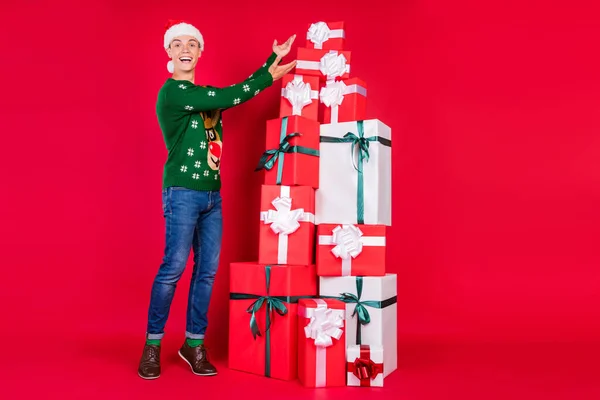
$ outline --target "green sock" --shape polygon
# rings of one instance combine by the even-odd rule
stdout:
[[[191,347],[198,347],[199,345],[203,345],[204,341],[203,339],[194,339],[186,338],[186,343]]]
[[[147,345],[151,345],[160,346],[161,339],[147,339],[146,342]]]

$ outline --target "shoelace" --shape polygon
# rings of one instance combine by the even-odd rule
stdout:
[[[148,350],[148,361],[158,361],[159,357],[159,353],[157,349],[153,347],[149,347]]]

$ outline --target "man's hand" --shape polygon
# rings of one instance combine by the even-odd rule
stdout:
[[[269,67],[268,71],[272,76],[274,81],[279,79],[291,71],[296,65],[296,60],[284,65],[278,65],[282,57],[278,55],[273,64]]]
[[[277,40],[274,40],[273,47],[273,52],[278,56],[283,58],[284,57],[288,54],[291,48],[291,46],[295,39],[296,35],[294,33],[287,41],[281,45],[277,45]]]

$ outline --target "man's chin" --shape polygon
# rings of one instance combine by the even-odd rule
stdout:
[[[195,67],[195,64],[193,64],[188,65],[180,65],[178,69],[179,69],[180,72],[184,72],[185,73],[194,71]]]

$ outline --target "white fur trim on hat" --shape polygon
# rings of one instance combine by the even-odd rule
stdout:
[[[204,45],[203,36],[197,28],[190,24],[184,22],[173,25],[165,32],[164,39],[164,48],[168,49],[170,44],[173,39],[179,36],[188,35],[193,37],[198,40],[201,50],[204,50]]]

